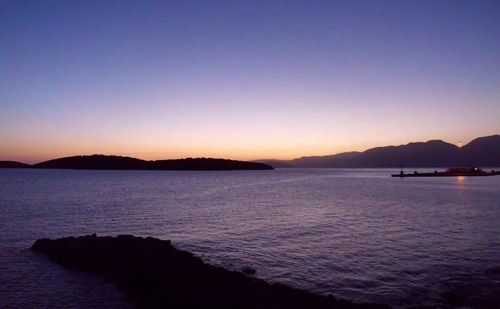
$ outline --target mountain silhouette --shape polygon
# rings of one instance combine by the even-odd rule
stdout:
[[[398,167],[402,166],[411,167],[441,167],[464,166],[478,166],[493,167],[500,166],[500,134],[475,139],[461,148],[441,140],[432,140],[425,142],[415,142],[404,145],[380,147],[372,148],[362,152],[347,152],[334,155],[303,157],[297,159],[286,161],[260,160],[259,162],[270,164],[275,167],[279,167],[277,163],[290,165],[294,167],[313,167],[320,168],[324,167],[343,168],[365,168],[388,167]]]
[[[0,167],[23,167],[53,169],[69,169],[92,170],[202,170],[206,171],[225,170],[266,170],[274,168],[266,164],[260,163],[239,161],[223,159],[203,158],[191,158],[171,160],[165,160],[149,161],[128,157],[104,155],[91,155],[89,156],[78,156],[59,158],[31,165],[18,162],[8,161],[0,161]]]
[[[463,160],[471,166],[500,166],[500,135],[492,135],[494,136],[483,137],[477,138],[461,148],[462,152]]]

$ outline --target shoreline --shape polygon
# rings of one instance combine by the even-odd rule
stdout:
[[[120,235],[116,237],[98,237],[94,234],[85,236],[54,239],[38,239],[31,248],[35,252],[44,254],[51,260],[67,268],[104,275],[129,296],[138,308],[165,307],[186,308],[191,307],[250,308],[390,308],[385,304],[358,304],[329,295],[325,296],[294,288],[278,283],[270,284],[265,281],[252,276],[254,269],[243,269],[243,272],[232,271],[205,263],[201,259],[186,251],[176,249],[169,240],[162,240],[150,237],[145,238],[128,235]]]

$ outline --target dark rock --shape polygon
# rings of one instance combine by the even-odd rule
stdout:
[[[169,241],[164,241],[150,237],[142,238],[129,235],[121,235],[117,237],[98,237],[94,234],[88,236],[63,238],[54,240],[46,239],[37,240],[32,247],[33,251],[45,254],[52,260],[68,268],[100,273],[113,281],[135,301],[138,307],[153,308],[167,307],[178,308],[299,308],[387,308],[387,306],[372,304],[356,304],[343,300],[338,300],[331,296],[323,296],[279,284],[269,284],[262,280],[248,277],[241,273],[206,264],[199,258],[188,252],[174,248]]]

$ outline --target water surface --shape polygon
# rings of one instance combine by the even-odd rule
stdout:
[[[129,304],[125,296],[103,279],[66,270],[27,250],[36,239],[96,233],[100,235],[130,234],[171,239],[175,246],[191,251],[208,262],[237,270],[246,265],[255,268],[260,278],[359,302],[382,302],[398,307],[414,304],[438,306],[445,302],[446,293],[453,292],[464,296],[466,303],[476,307],[492,305],[500,296],[500,177],[434,178],[403,179],[387,177],[396,170],[368,169],[281,169],[271,171],[195,172],[146,171],[97,171],[2,169],[0,176],[0,307],[63,307],[69,305],[84,307],[122,307]]]

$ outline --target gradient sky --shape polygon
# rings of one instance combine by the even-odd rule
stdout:
[[[128,155],[147,159],[210,156],[240,159],[277,158],[287,159],[305,155],[325,155],[351,150],[362,150],[375,146],[439,139],[454,143],[500,132],[500,1],[117,1],[14,1],[0,1],[0,159],[33,162],[69,155],[98,153]]]

